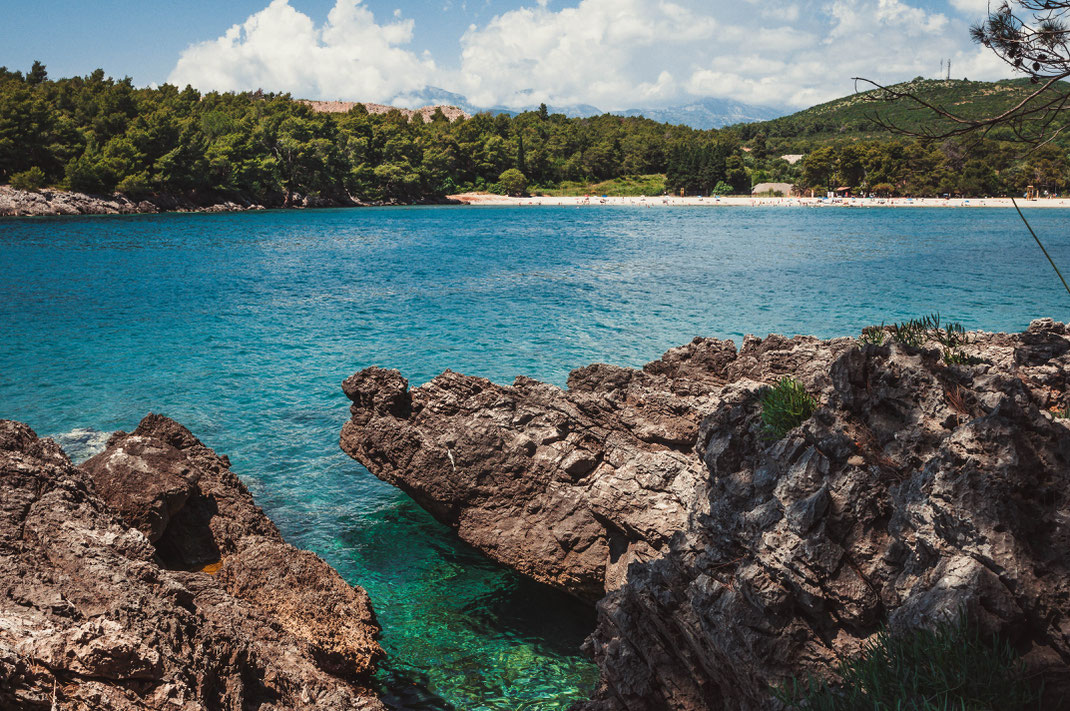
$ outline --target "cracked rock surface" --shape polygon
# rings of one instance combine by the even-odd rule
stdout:
[[[769,687],[797,674],[826,675],[838,656],[855,653],[884,625],[905,629],[966,612],[972,622],[1009,640],[1055,700],[1070,688],[1070,421],[1060,416],[1069,404],[1070,336],[1065,325],[1042,319],[1020,334],[975,334],[963,350],[971,364],[946,364],[938,343],[862,345],[851,339],[746,338],[738,351],[733,343],[701,338],[638,370],[596,365],[573,372],[565,390],[519,377],[510,387],[448,372],[412,390],[398,372],[370,368],[350,378],[342,386],[354,405],[341,437],[342,447],[379,477],[400,487],[470,543],[510,568],[598,603],[599,623],[586,646],[601,668],[601,683],[585,711],[633,711],[773,708]],[[759,391],[787,374],[799,380],[820,404],[812,417],[775,443],[761,437]]]
[[[164,417],[148,416],[134,433],[113,435],[105,452],[76,468],[57,445],[20,423],[0,420],[0,709],[244,711],[383,709],[367,685],[380,650],[376,641],[378,630],[365,591],[349,586],[320,558],[287,545],[227,465],[183,427]],[[170,539],[193,535],[196,546]],[[215,575],[194,568],[207,563]]]

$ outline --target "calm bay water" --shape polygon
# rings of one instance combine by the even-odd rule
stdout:
[[[593,612],[486,562],[397,491],[380,482],[338,450],[338,434],[349,413],[340,380],[370,364],[397,367],[416,385],[448,368],[506,383],[519,373],[563,385],[570,369],[596,361],[637,366],[700,334],[739,339],[745,333],[856,335],[863,326],[939,311],[973,329],[1021,330],[1036,316],[1070,317],[1070,301],[1013,211],[976,209],[638,208],[409,208],[236,214],[0,220],[0,417],[26,421],[42,435],[65,435],[76,429],[131,429],[149,410],[171,415],[230,460],[290,542],[315,551],[373,596],[391,666],[381,674],[385,690],[409,708],[562,709],[591,690],[598,675],[578,647],[593,624]],[[1029,216],[1056,259],[1070,271],[1070,211],[1039,210]]]

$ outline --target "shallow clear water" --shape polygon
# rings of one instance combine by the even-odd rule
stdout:
[[[290,541],[317,552],[372,595],[391,662],[382,675],[386,690],[407,707],[478,709],[562,709],[591,690],[597,675],[578,647],[593,624],[593,612],[486,562],[398,492],[383,484],[338,450],[337,435],[348,414],[340,380],[370,364],[397,367],[416,385],[449,368],[506,383],[519,373],[562,384],[570,369],[596,361],[636,366],[699,334],[734,338],[771,332],[855,336],[863,326],[939,311],[973,329],[1022,330],[1034,316],[1068,317],[1070,301],[1012,210],[737,208],[410,208],[197,215],[0,220],[0,416],[25,421],[43,435],[62,435],[75,454],[100,443],[89,430],[131,429],[149,410],[170,414],[230,460]],[[1070,212],[1043,209],[1029,215],[1055,258],[1070,269]]]

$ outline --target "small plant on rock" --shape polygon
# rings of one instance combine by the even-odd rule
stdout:
[[[841,661],[836,671],[841,681],[833,684],[811,678],[805,681],[794,680],[774,691],[774,695],[790,709],[814,711],[910,710],[915,711],[988,711],[1019,710],[1038,707],[1039,693],[1025,680],[1023,664],[1010,646],[1003,641],[986,639],[960,615],[958,621],[941,623],[934,629],[919,629],[896,636],[884,629],[857,657]]]
[[[878,346],[883,345],[886,339],[886,328],[882,322],[881,326],[870,326],[863,329],[861,335],[858,340],[861,345],[874,345]]]
[[[928,340],[934,340],[941,344],[944,363],[948,365],[973,365],[981,362],[978,358],[966,355],[961,348],[970,343],[969,337],[964,327],[958,322],[948,322],[942,327],[939,312],[924,317],[894,324],[888,328],[893,340],[900,344],[920,349]]]
[[[931,332],[939,329],[941,316],[937,313],[918,319],[912,319],[908,321],[894,324],[889,328],[894,341],[900,344],[917,348],[923,345],[926,339],[930,336]]]
[[[950,322],[942,329],[936,328],[932,334],[943,347],[943,359],[946,365],[973,365],[981,362],[978,358],[967,355],[961,350],[962,346],[969,345],[970,341],[968,334],[960,323]]]
[[[782,439],[789,431],[806,421],[817,407],[817,401],[807,393],[802,384],[790,377],[783,377],[773,387],[767,388],[760,394],[762,429],[763,438],[772,441]]]
[[[970,343],[969,338],[964,328],[960,323],[954,322],[948,322],[943,329],[938,328],[934,329],[934,336],[946,349],[953,350]]]

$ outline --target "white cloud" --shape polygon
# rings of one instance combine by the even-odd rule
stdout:
[[[231,28],[219,39],[194,45],[183,52],[167,81],[180,86],[190,85],[203,90],[251,90],[288,91],[301,98],[333,99],[354,98],[374,102],[386,101],[401,92],[419,89],[427,84],[435,72],[434,62],[404,48],[412,39],[414,21],[401,19],[399,12],[392,23],[377,24],[371,11],[358,0],[338,0],[322,26],[292,7],[287,0],[273,0],[268,7]]]
[[[643,0],[582,0],[575,6],[551,12],[545,4],[517,9],[496,16],[482,27],[471,27],[462,38],[461,68],[454,83],[476,103],[522,106],[543,101],[560,105],[588,103],[607,109],[662,101],[679,92],[675,79],[675,49],[666,42],[688,45],[713,41],[718,24],[715,18],[672,2]]]
[[[787,51],[755,53],[747,52],[740,41],[741,55],[726,54],[713,57],[686,79],[684,85],[689,92],[700,95],[727,95],[745,102],[803,107],[845,95],[854,89],[851,78],[859,75],[881,82],[897,82],[920,76],[936,77],[942,60],[951,58],[955,77],[962,77],[965,69],[973,79],[1002,77],[1006,72],[968,41],[966,23],[953,22],[943,13],[924,9],[899,0],[835,0],[821,7],[813,3],[802,13],[807,20],[801,23],[810,34],[811,41],[781,42]]]
[[[988,15],[990,9],[998,8],[1000,2],[990,2],[990,0],[950,0],[951,5],[957,10],[969,16],[974,16],[977,20],[982,19]]]
[[[989,0],[950,0],[936,9],[921,0],[794,0],[780,4],[749,0],[570,0],[570,7],[544,0],[518,0],[525,4],[469,27],[460,38],[455,67],[440,68],[423,48],[410,49],[415,23],[397,13],[387,24],[379,24],[361,0],[338,0],[322,26],[281,0],[277,0],[216,40],[192,46],[183,53],[169,81],[210,89],[256,89],[287,91],[302,97],[389,102],[433,84],[465,95],[476,105],[532,106],[541,102],[557,106],[592,104],[606,110],[674,104],[698,96],[726,97],[757,104],[803,107],[852,92],[854,75],[889,83],[939,73],[942,59],[951,58],[954,76],[987,79],[1007,76],[1006,68],[967,38],[969,21],[987,10]]]
[[[626,108],[679,99],[682,94],[727,97],[753,103],[802,107],[852,92],[851,77],[861,75],[885,82],[938,74],[942,58],[952,57],[954,66],[969,67],[978,78],[1002,75],[997,67],[980,59],[968,39],[966,21],[949,19],[946,13],[913,5],[909,0],[805,0],[777,5],[749,0],[745,3],[702,0],[580,0],[577,5],[553,11],[542,5],[505,12],[482,26],[469,29],[462,39],[461,71],[452,83],[479,103],[518,106],[544,101],[550,104],[592,103],[606,109]]]

